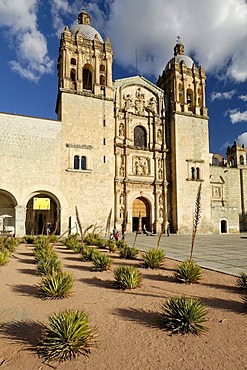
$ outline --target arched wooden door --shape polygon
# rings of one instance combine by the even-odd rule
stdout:
[[[151,215],[150,205],[148,201],[143,197],[138,197],[138,198],[134,200],[132,208],[132,231],[134,232],[143,230],[143,226],[146,225],[146,228],[148,231],[152,231],[151,224],[151,219],[150,215]]]

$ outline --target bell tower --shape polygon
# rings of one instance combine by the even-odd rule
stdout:
[[[208,121],[207,110],[205,100],[205,84],[206,76],[202,66],[198,68],[192,59],[188,56],[184,54],[184,47],[179,38],[174,48],[174,56],[170,59],[158,80],[158,86],[164,89],[166,110],[166,124],[169,164],[167,168],[167,177],[169,184],[169,215],[171,226],[171,230],[178,233],[191,234],[192,230],[194,206],[198,187],[202,182],[202,216],[203,222],[200,222],[201,232],[206,233],[211,233],[210,196],[209,171],[209,152]]]
[[[112,79],[112,63],[113,53],[112,46],[108,37],[104,42],[98,31],[91,26],[91,19],[89,14],[83,10],[78,16],[78,24],[71,27],[70,30],[67,26],[61,36],[58,61],[58,66],[57,64],[59,87],[56,112],[59,113],[60,97],[62,91],[69,91],[76,94],[88,93],[92,96],[102,96],[109,98],[113,98]]]

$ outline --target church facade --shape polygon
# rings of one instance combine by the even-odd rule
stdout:
[[[113,81],[112,76],[113,49],[109,39],[103,40],[99,32],[92,27],[89,14],[83,10],[78,17],[78,25],[65,29],[61,36],[58,60],[58,91],[56,109],[58,120],[52,120],[0,113],[0,155],[1,161],[0,204],[0,230],[12,232],[17,236],[46,233],[46,224],[51,224],[54,233],[77,232],[76,208],[84,229],[93,224],[103,229],[115,226],[119,231],[123,228],[130,232],[146,229],[155,233],[165,229],[169,223],[171,232],[191,235],[196,194],[200,183],[202,187],[201,204],[201,220],[198,232],[202,234],[236,233],[246,229],[247,183],[246,148],[239,146],[237,142],[227,149],[226,158],[209,152],[208,121],[205,94],[205,73],[202,67],[197,68],[193,60],[184,54],[184,45],[178,41],[174,48],[174,54],[159,77],[156,85],[141,76],[134,76]]]

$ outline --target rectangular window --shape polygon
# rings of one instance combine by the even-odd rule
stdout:
[[[107,120],[103,119],[103,124],[104,128],[106,125],[106,121]]]
[[[103,163],[106,163],[106,156],[103,156]]]
[[[106,145],[106,140],[107,139],[103,138],[103,145]]]

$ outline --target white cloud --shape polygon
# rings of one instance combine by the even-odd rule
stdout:
[[[247,95],[241,95],[240,94],[239,99],[245,102],[247,102]]]
[[[9,62],[11,69],[19,74],[23,77],[36,82],[40,79],[43,74],[52,72],[53,68],[53,62],[49,57],[47,47],[47,42],[43,34],[38,29],[37,22],[38,0],[2,0],[0,3],[0,27],[3,27],[8,37],[9,44],[15,51],[16,55],[16,59]]]
[[[242,112],[241,113],[237,107],[236,109],[230,110],[227,113],[226,111],[226,115],[229,115],[230,119],[232,124],[243,122],[247,122],[247,111]]]
[[[242,133],[242,134],[238,136],[237,141],[240,145],[245,145],[247,148],[247,132],[246,132]]]
[[[121,65],[126,67],[130,65],[135,66],[135,50],[138,49],[138,68],[141,74],[151,74],[157,76],[161,73],[167,62],[173,55],[173,49],[178,33],[181,37],[181,41],[185,44],[185,53],[193,55],[194,59],[199,61],[207,73],[219,74],[239,82],[247,80],[247,70],[246,66],[247,54],[247,45],[246,41],[247,33],[247,4],[245,0],[187,0],[183,1],[179,0],[132,0],[112,0],[108,2],[109,10],[105,24],[104,34],[108,35],[113,45],[117,62]],[[100,0],[93,1],[99,4]]]
[[[235,95],[237,91],[235,90],[230,90],[232,91],[222,92],[212,92],[211,97],[211,101],[220,100],[230,99]]]

